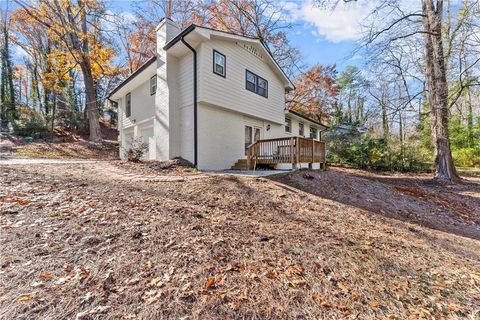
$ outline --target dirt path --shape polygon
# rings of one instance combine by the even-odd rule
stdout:
[[[8,157],[10,158],[0,159],[0,166],[15,165],[32,165],[55,164],[92,164],[98,161],[90,160],[68,159],[53,159],[31,158],[20,158]]]
[[[104,162],[82,163],[11,165],[0,165],[0,315],[0,319],[326,319],[368,319],[473,318],[480,307],[480,241],[389,218],[348,203],[318,196],[294,186],[265,178],[207,174],[173,170],[157,174],[150,170]],[[359,193],[355,190],[345,189],[339,180],[336,195]],[[158,181],[152,178],[184,176],[184,180]],[[370,184],[366,183],[363,192],[374,194]],[[302,179],[313,183],[321,179]]]

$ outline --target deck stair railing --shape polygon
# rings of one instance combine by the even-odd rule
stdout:
[[[320,163],[320,167],[325,164],[325,142],[301,137],[284,137],[286,138],[265,139],[257,141],[247,148],[247,165],[250,170],[258,164],[266,164],[273,165],[285,163],[292,163],[292,168],[296,168],[298,163],[309,163],[310,167],[312,163]]]

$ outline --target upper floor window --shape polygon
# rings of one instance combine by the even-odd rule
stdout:
[[[153,95],[156,93],[157,85],[157,76],[155,75],[150,78],[150,94]]]
[[[213,72],[221,76],[226,77],[226,59],[225,55],[222,54],[215,50],[213,50]]]
[[[291,133],[291,119],[287,118],[285,118],[285,132]]]
[[[126,117],[130,117],[131,115],[131,93],[127,93],[125,98],[126,104],[125,112],[126,116]]]
[[[299,123],[299,134],[300,136],[304,136],[304,125],[303,123]]]
[[[268,81],[261,77],[247,70],[246,71],[246,89],[267,98],[268,96]]]
[[[316,128],[312,126],[310,128],[310,138],[315,139],[317,139],[317,128]]]

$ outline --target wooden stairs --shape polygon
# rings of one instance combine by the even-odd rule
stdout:
[[[231,170],[247,170],[247,159],[239,159],[231,168]]]

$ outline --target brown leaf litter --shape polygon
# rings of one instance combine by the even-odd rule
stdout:
[[[0,318],[7,319],[384,319],[449,319],[474,318],[480,307],[480,263],[478,182],[469,178],[463,185],[442,188],[428,183],[423,176],[401,175],[378,175],[370,172],[335,169],[324,172],[308,172],[313,179],[302,177],[303,171],[271,179],[185,172],[180,174],[200,178],[168,181],[128,180],[108,173],[107,166],[115,166],[136,175],[164,175],[164,171],[121,164],[101,162],[99,163],[0,167],[0,283]],[[166,174],[176,176],[174,169]],[[11,201],[19,198],[28,202]]]

